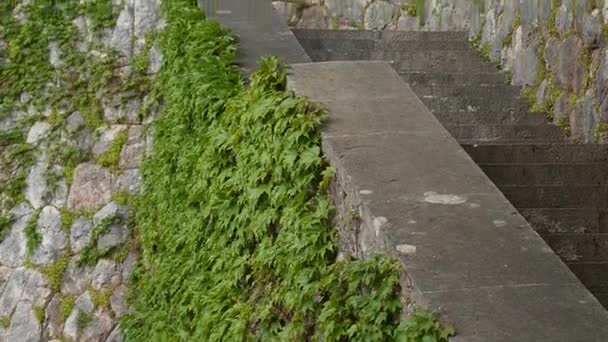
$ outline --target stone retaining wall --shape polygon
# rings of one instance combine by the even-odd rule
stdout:
[[[292,27],[305,28],[358,29],[379,30],[433,30],[468,31],[473,43],[486,58],[499,65],[513,84],[524,88],[522,95],[533,104],[533,109],[547,113],[555,123],[571,134],[573,141],[587,143],[608,141],[608,51],[606,47],[608,39],[608,0],[393,0],[389,1],[373,0],[285,0],[272,2]]]
[[[95,341],[118,342],[123,340],[118,321],[129,310],[125,300],[127,280],[140,253],[133,237],[133,221],[128,199],[140,193],[140,163],[151,147],[151,123],[159,110],[143,111],[147,99],[143,93],[117,94],[112,99],[96,88],[102,111],[98,127],[94,128],[86,121],[91,108],[84,107],[78,111],[68,111],[64,105],[53,106],[46,100],[39,109],[32,100],[36,94],[21,93],[21,102],[9,116],[0,117],[0,133],[23,130],[27,135],[26,146],[34,152],[36,160],[25,172],[23,195],[15,207],[6,207],[0,194],[0,214],[9,211],[10,221],[7,233],[0,240],[0,341]],[[148,34],[163,27],[159,0],[113,1],[114,24],[102,32],[94,31],[94,21],[87,15],[78,15],[71,23],[78,31],[77,45],[85,59],[96,61],[110,52],[117,52],[119,68],[112,69],[112,76],[121,82],[132,80],[134,58],[147,57],[146,79],[152,79],[160,67],[161,57],[156,41],[146,43]],[[50,42],[47,50],[54,73],[61,74],[70,62],[57,42]],[[25,25],[30,20],[28,11],[33,1],[17,1],[12,15]],[[0,157],[0,190],[8,179],[19,177],[18,169],[7,168]],[[78,151],[79,157],[72,166],[61,162],[61,157],[70,151]],[[67,85],[58,81],[48,86],[48,93]],[[11,147],[1,146],[1,154],[10,152]],[[0,53],[8,43],[0,40]],[[0,59],[0,67],[12,61]],[[91,260],[83,262],[87,252]]]

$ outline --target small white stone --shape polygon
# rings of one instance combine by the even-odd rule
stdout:
[[[416,246],[406,244],[396,245],[396,249],[400,254],[411,255],[416,253]]]
[[[26,142],[31,144],[32,143],[38,142],[39,140],[45,136],[50,127],[49,123],[45,121],[40,121],[33,124],[28,133],[27,139]]]

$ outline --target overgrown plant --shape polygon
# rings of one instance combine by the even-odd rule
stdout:
[[[397,261],[376,255],[366,260],[337,260],[336,232],[330,221],[331,206],[326,187],[332,173],[324,161],[319,147],[322,113],[307,101],[285,91],[286,74],[275,57],[263,59],[247,88],[234,63],[236,52],[235,38],[213,22],[205,21],[198,9],[188,0],[177,0],[163,3],[168,25],[160,35],[163,64],[155,81],[154,92],[162,94],[163,110],[154,127],[154,153],[142,166],[144,192],[139,202],[136,217],[137,229],[143,250],[141,259],[131,277],[128,296],[133,307],[121,324],[127,341],[163,340],[228,341],[281,340],[286,341],[325,340],[329,341],[366,340],[446,341],[452,330],[424,320],[400,322],[399,275]]]

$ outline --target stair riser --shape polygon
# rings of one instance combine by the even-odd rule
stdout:
[[[373,51],[376,43],[372,40],[300,40],[300,43],[313,61],[353,60],[371,60]]]
[[[547,120],[545,116],[541,114],[531,113],[528,115],[518,115],[508,112],[445,112],[439,111],[433,113],[444,126],[457,125],[539,125],[543,125],[547,124]]]
[[[517,99],[505,97],[501,98],[497,97],[472,97],[474,98],[444,96],[442,97],[426,95],[428,96],[419,96],[428,109],[435,113],[436,112],[497,112],[512,113],[513,115],[522,116],[529,114],[529,107]]]
[[[292,31],[298,40],[304,39],[321,40],[363,40],[367,39],[379,41],[392,42],[411,42],[415,41],[426,42],[457,42],[461,44],[467,44],[468,38],[467,34],[463,32],[413,31],[378,31],[366,30],[362,31],[358,30],[322,30],[300,29],[293,29]]]
[[[463,147],[472,157],[478,163],[490,164],[493,163],[511,163],[515,164],[538,163],[558,163],[562,164],[577,163],[605,163],[608,168],[608,145],[577,145],[555,144],[521,144],[519,145],[464,145]]]
[[[479,64],[476,56],[469,52],[455,51],[442,51],[438,50],[424,51],[417,51],[413,50],[406,53],[399,54],[389,57],[385,54],[382,60],[392,61],[393,68],[399,73],[419,72],[440,73],[487,73],[495,70],[492,66]]]
[[[342,59],[348,57],[352,57],[357,59],[374,60],[399,60],[413,57],[413,53],[427,52],[425,53],[434,54],[450,52],[456,54],[468,56],[475,58],[477,56],[472,55],[467,46],[461,43],[429,42],[414,41],[408,42],[393,42],[389,43],[367,39],[350,40],[328,39],[319,40],[315,39],[300,39],[299,42],[314,60],[322,57],[322,60],[331,59]],[[496,71],[492,67],[486,66],[482,66],[481,70]]]
[[[402,78],[414,88],[421,87],[446,86],[463,86],[482,87],[503,86],[507,84],[505,76],[495,71],[487,73],[480,72],[470,73],[450,73],[408,72],[401,72],[400,74]]]
[[[412,88],[418,96],[431,96],[440,98],[451,97],[464,98],[468,100],[479,101],[479,99],[489,99],[497,101],[508,99],[511,101],[518,99],[519,89],[515,87],[503,84],[482,87],[474,85],[452,85],[448,86],[438,85],[432,85],[410,84]]]
[[[516,208],[606,208],[608,205],[608,187],[601,186],[597,187],[586,186],[552,187],[551,186],[545,187],[541,186],[535,187],[522,187],[498,186],[503,193]]]
[[[489,178],[496,184],[500,186],[507,185],[569,185],[608,185],[608,169],[603,168],[601,164],[564,165],[542,164],[520,164],[492,165],[483,164],[479,165]]]
[[[523,141],[559,141],[563,140],[561,131],[556,127],[547,125],[527,126],[475,126],[468,125],[464,126],[445,126],[447,130],[451,133],[454,138],[460,141],[476,141],[485,142],[490,141],[494,142]]]
[[[578,235],[546,235],[542,237],[555,252],[558,255],[566,262],[604,262],[608,261],[608,235],[604,234],[599,235],[591,234],[582,234]]]
[[[521,209],[520,212],[539,234],[566,233],[571,233],[584,234],[589,233],[593,234],[602,233],[608,233],[608,214],[605,210],[599,209]]]

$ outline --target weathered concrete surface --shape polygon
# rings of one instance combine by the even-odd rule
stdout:
[[[454,323],[459,332],[454,341],[603,341],[608,331],[608,314],[475,164],[388,64],[377,62],[331,62],[325,63],[291,65],[290,87],[299,95],[307,96],[326,107],[329,115],[323,134],[323,149],[328,159],[337,169],[336,185],[344,196],[337,199],[338,214],[357,208],[361,221],[360,227],[351,231],[346,227],[340,232],[342,251],[364,257],[375,251],[383,251],[397,256],[402,263],[404,292],[417,304],[439,311],[443,318]]]
[[[229,27],[239,38],[239,55],[236,62],[243,70],[245,74],[250,74],[258,64],[260,57],[270,54],[280,56],[283,61],[289,63],[298,63],[309,62],[310,60],[304,49],[300,46],[282,18],[273,11],[270,1],[257,1],[224,0],[216,2],[217,8],[212,16],[216,18],[224,25]]]

